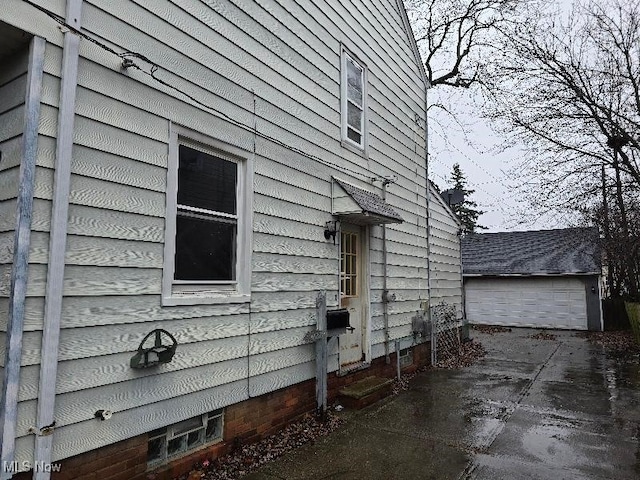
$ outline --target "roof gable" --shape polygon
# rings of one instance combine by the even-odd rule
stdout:
[[[474,234],[466,236],[461,242],[464,275],[537,275],[560,274],[599,274],[601,270],[598,229],[594,227],[533,231]]]
[[[451,208],[444,200],[430,179],[428,183],[429,187],[429,202],[437,202],[443,209],[455,222],[459,228],[462,228],[462,224],[459,218]]]

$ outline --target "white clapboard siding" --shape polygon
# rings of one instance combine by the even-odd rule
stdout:
[[[19,166],[22,160],[22,136],[17,136],[4,141],[0,141],[0,148],[2,152],[2,160],[0,163],[0,176],[3,171],[9,170]],[[1,119],[4,115],[0,115]]]
[[[58,431],[53,450],[53,462],[86,451],[87,445],[92,449],[111,444],[194,416],[239,402],[248,398],[247,383],[245,379],[184,396],[176,397],[162,403],[163,408],[154,408],[147,405],[124,411],[116,411],[109,422],[99,422],[93,417],[89,420],[62,427]],[[33,461],[33,435],[18,438],[16,445],[16,461]]]
[[[462,315],[462,282],[460,248],[460,238],[458,234],[460,227],[455,216],[442,200],[437,192],[430,187],[430,261],[430,273],[431,305],[433,306],[444,303],[456,306],[459,315]]]
[[[243,76],[243,78],[244,78],[244,77]],[[348,155],[348,152],[347,153]]]
[[[312,343],[295,349],[290,349],[285,352],[279,351],[268,352],[257,355],[252,355],[249,359],[249,371],[251,377],[292,367],[311,362],[315,362],[315,347]]]
[[[0,201],[11,200],[17,198],[19,181],[20,167],[18,166],[4,170],[0,174]]]
[[[11,273],[13,266],[14,244],[16,220],[16,205],[19,185],[20,163],[22,159],[22,133],[24,126],[25,104],[25,97],[27,81],[27,56],[25,51],[19,51],[10,57],[2,59],[3,66],[0,73],[0,149],[2,156],[0,163],[0,333],[0,345],[3,351],[1,360],[3,368],[5,363],[4,351],[6,347],[6,334],[9,311],[9,300],[11,280]]]
[[[69,394],[57,394],[55,411],[56,425],[60,427],[71,424],[94,419],[96,409],[118,405],[118,410],[127,410],[147,405],[153,405],[158,402],[182,396],[197,391],[206,390],[246,378],[247,361],[243,358],[235,359],[175,372],[166,372],[162,375],[145,376],[125,382],[122,389],[115,389],[110,385],[87,389]],[[19,402],[17,431],[21,434],[29,434],[30,421],[34,417],[37,404],[35,400]]]
[[[284,388],[315,377],[316,369],[315,361],[312,361],[296,365],[271,372],[255,376],[251,378],[249,386],[251,396],[256,396],[271,392],[278,389]]]
[[[424,123],[424,86],[396,1],[259,0],[252,2],[84,0],[82,28],[119,51],[132,50],[150,58],[160,66],[155,75],[193,97],[155,81],[139,69],[121,69],[121,59],[91,42],[80,43],[69,218],[59,352],[54,460],[77,454],[315,377],[315,350],[304,336],[315,329],[317,291],[326,290],[329,309],[338,306],[339,246],[324,238],[325,223],[331,219],[332,175],[381,195],[380,177],[396,175],[397,181],[388,188],[387,201],[403,218],[405,223],[387,226],[387,286],[397,297],[388,307],[391,339],[410,336],[411,318],[427,298],[427,212]],[[172,122],[243,150],[253,162],[252,265],[250,301],[244,304],[161,307],[161,287],[164,260],[168,143]],[[62,36],[39,14],[47,44],[25,322],[19,420],[18,459],[31,460],[32,438],[24,432],[35,417],[46,277],[59,96]],[[368,158],[341,146],[340,47],[344,43],[368,68]],[[180,342],[173,362],[155,369],[136,372],[127,365],[142,338],[154,328],[166,328]],[[371,227],[372,359],[384,355],[382,227]],[[10,243],[11,224],[0,214],[0,252],[0,279]],[[9,0],[18,13],[7,14],[19,25],[35,27],[21,1]],[[110,422],[97,422],[92,414],[101,407],[115,411]],[[15,201],[9,196],[0,198],[0,213],[15,211]],[[340,367],[336,348],[329,355],[330,372]],[[64,16],[64,0],[56,0],[53,10]],[[443,248],[439,258],[446,264],[453,254]],[[133,60],[147,72],[150,66],[138,58]],[[12,155],[7,174],[18,165]],[[0,315],[8,307],[0,298]],[[7,290],[0,282],[0,296]]]
[[[225,315],[217,317],[201,317],[193,319],[184,319],[172,320],[150,325],[145,323],[110,325],[82,328],[62,329],[60,336],[59,357],[61,361],[99,356],[125,352],[135,352],[147,333],[156,328],[163,328],[173,334],[178,342],[182,345],[248,334],[248,315]],[[24,333],[22,359],[23,365],[37,364],[40,360],[40,351],[41,331],[28,331]],[[2,355],[6,346],[1,345]],[[0,360],[4,362],[4,355]]]
[[[172,362],[157,369],[134,370],[129,367],[129,362],[135,351],[125,352],[95,357],[89,357],[59,362],[56,390],[57,393],[66,393],[129,381],[148,376],[155,377],[158,381],[165,373],[177,371],[189,371],[195,368],[238,358],[245,358],[248,350],[248,339],[244,336],[202,341],[178,348]],[[38,373],[39,369],[38,364],[22,367],[19,395],[20,401],[37,398]]]

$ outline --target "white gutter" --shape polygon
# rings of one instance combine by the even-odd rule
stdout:
[[[46,465],[51,463],[52,455],[53,434],[55,425],[54,411],[58,358],[58,351],[63,293],[63,287],[67,233],[72,151],[80,37],[71,31],[65,31],[64,38],[56,152],[56,165],[54,177],[54,192],[50,232],[49,257],[46,290],[44,324],[41,355],[34,465]],[[67,0],[66,23],[78,30],[81,28],[81,19],[82,0]],[[38,469],[32,477],[36,480],[48,480],[51,474],[45,469]]]
[[[9,297],[9,309],[6,334],[6,348],[3,378],[2,396],[0,400],[0,443],[1,454],[0,465],[9,465],[14,460],[17,416],[17,409],[26,293],[28,276],[28,264],[36,164],[38,129],[44,60],[45,40],[40,37],[33,37],[30,44],[24,121],[22,139],[22,154],[21,158],[14,244],[13,264]],[[7,469],[1,468],[0,475],[1,480],[11,478],[12,473]]]

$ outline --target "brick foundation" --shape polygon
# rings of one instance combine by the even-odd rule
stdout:
[[[171,480],[190,471],[195,463],[216,458],[227,454],[239,445],[255,442],[275,433],[288,424],[307,413],[314,412],[316,407],[315,390],[315,378],[292,386],[238,403],[225,408],[223,441],[200,449],[151,472],[147,472],[147,435],[142,435],[60,461],[62,471],[51,473],[52,480]],[[390,355],[390,364],[386,363],[384,357],[375,359],[369,367],[340,377],[335,371],[328,376],[328,405],[333,404],[338,398],[340,389],[352,383],[372,375],[389,378],[396,377],[396,353]],[[413,364],[402,368],[402,372],[411,372],[430,362],[430,344],[424,343],[413,347]],[[14,480],[30,480],[32,475],[29,471],[12,476]]]
[[[52,480],[70,480],[74,479],[91,480],[145,480],[146,474],[147,435],[142,435],[132,438],[53,463],[59,463],[61,467],[59,472],[52,472],[51,476]],[[11,477],[15,480],[31,480],[32,472],[24,472]]]

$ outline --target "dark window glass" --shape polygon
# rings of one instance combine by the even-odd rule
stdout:
[[[347,101],[347,125],[357,131],[361,131],[362,113],[363,113],[361,109],[353,104]]]
[[[213,418],[209,418],[206,429],[206,436],[207,440],[216,439],[222,437],[222,421],[221,417],[217,417]]]
[[[357,144],[360,145],[362,144],[362,136],[354,130],[350,128],[347,128],[347,134],[348,138]]]
[[[149,441],[148,443],[147,462],[152,462],[164,459],[163,458],[166,438],[163,435],[162,437],[156,438]]]
[[[181,436],[176,438],[169,440],[167,447],[167,455],[170,456],[175,455],[181,452],[185,449],[184,441],[186,440],[186,436]]]
[[[177,204],[235,215],[236,211],[236,199],[237,167],[236,163],[222,159],[180,144],[179,151],[179,164]]]
[[[175,255],[175,270],[174,279],[179,280],[197,280],[228,281],[235,280],[235,251],[237,226],[235,221],[218,219],[178,212],[177,223]]]
[[[187,439],[187,449],[190,449],[195,447],[202,443],[203,429],[193,432],[189,433]]]

